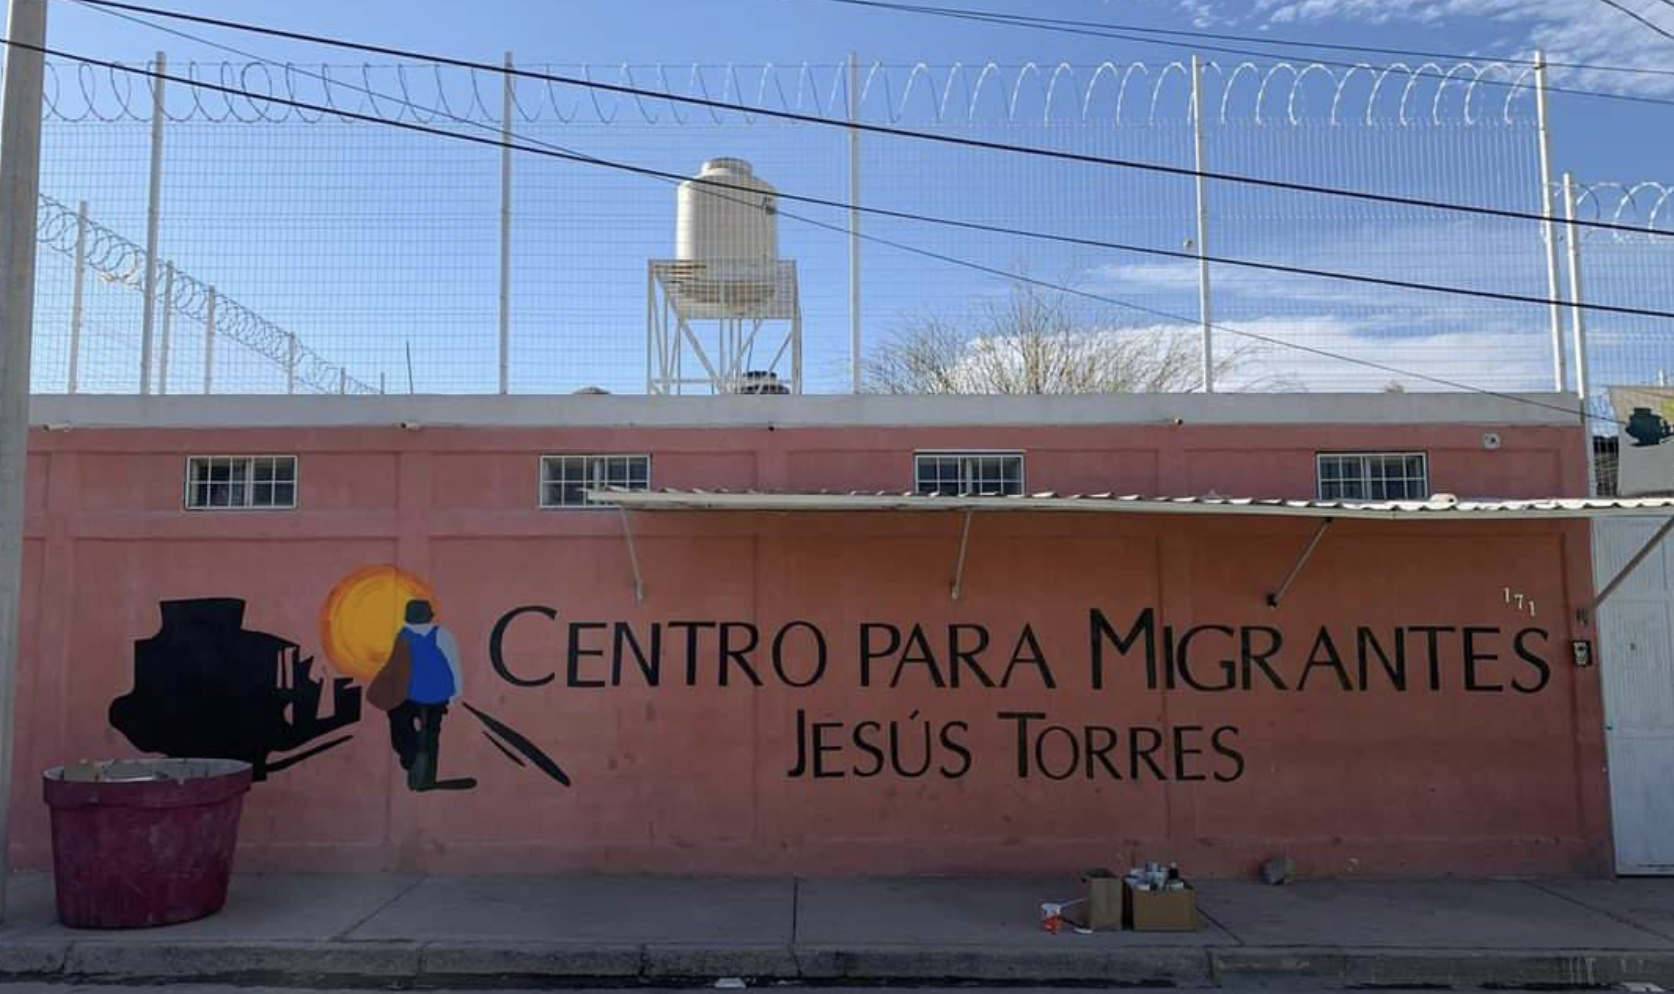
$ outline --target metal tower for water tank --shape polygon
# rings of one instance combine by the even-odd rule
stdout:
[[[650,261],[648,299],[648,392],[684,393],[688,387],[720,393],[760,393],[745,386],[769,375],[788,385],[791,392],[801,392],[801,321],[795,263],[778,257],[777,193],[773,185],[755,174],[748,161],[726,157],[707,160],[697,175],[679,185],[676,201],[675,259]]]

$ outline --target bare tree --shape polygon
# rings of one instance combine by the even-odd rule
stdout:
[[[960,320],[932,313],[909,321],[895,339],[876,348],[862,367],[866,392],[894,394],[1064,394],[1192,391],[1202,387],[1200,340],[1194,329],[1176,327],[1124,328],[1076,308],[1069,294],[1016,280],[1005,297],[979,305]],[[1215,363],[1217,380],[1248,359],[1249,348],[1233,342],[1222,345]]]

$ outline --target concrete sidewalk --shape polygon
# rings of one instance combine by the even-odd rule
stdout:
[[[1039,902],[1075,896],[1074,879],[702,879],[619,877],[421,877],[390,875],[239,876],[225,912],[198,923],[141,932],[75,932],[54,923],[51,880],[36,875],[18,879],[13,920],[0,929],[0,978],[214,980],[299,986],[427,984],[536,986],[590,982],[674,983],[730,976],[821,983],[866,981],[1091,982],[1197,986],[1265,984],[1354,985],[1601,985],[1640,980],[1674,988],[1674,880],[1558,881],[1316,882],[1280,887],[1222,880],[1199,884],[1202,931],[1188,935],[1044,933],[1037,922]]]

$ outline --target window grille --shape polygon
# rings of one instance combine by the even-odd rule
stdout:
[[[915,491],[919,494],[949,496],[1003,495],[1022,495],[1024,488],[1024,456],[1019,452],[926,452],[917,454],[915,464]]]
[[[1420,452],[1391,453],[1322,453],[1317,456],[1317,493],[1321,500],[1427,500],[1431,494],[1427,470],[1427,454]]]
[[[297,493],[297,457],[293,455],[262,455],[258,456],[194,456],[188,458],[185,495],[188,510],[295,509]]]
[[[614,487],[627,490],[646,491],[650,489],[650,455],[548,455],[541,458],[540,503],[541,508],[568,508],[605,506],[589,499],[587,491]]]

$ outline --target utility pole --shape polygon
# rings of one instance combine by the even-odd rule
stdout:
[[[30,378],[30,354],[33,319],[44,63],[43,49],[46,41],[46,0],[10,0],[8,34],[11,44],[5,60],[2,102],[0,106],[0,921],[7,917],[16,670],[18,659]]]
[[[155,58],[152,85],[152,108],[147,218],[147,229],[141,349],[140,394],[151,394],[155,319],[159,272],[158,260],[165,109],[165,80],[167,65],[165,52],[157,51]]]
[[[1547,271],[1550,334],[1553,359],[1554,392],[1563,392],[1566,384],[1563,338],[1563,312],[1558,241],[1555,207],[1555,180],[1553,168],[1546,62],[1543,52],[1536,50],[1534,71],[1537,121],[1538,152],[1541,177],[1541,199]]]
[[[1209,218],[1206,168],[1203,80],[1203,68],[1199,56],[1193,54],[1191,62],[1191,110],[1194,132],[1194,149],[1197,249],[1199,260],[1199,297],[1201,328],[1201,355],[1203,392],[1214,393],[1213,315],[1209,253]]]
[[[1589,475],[1589,496],[1597,496],[1598,475],[1589,414],[1591,403],[1584,306],[1580,236],[1576,223],[1577,205],[1575,185],[1572,174],[1566,171],[1561,179],[1565,208],[1566,231],[1574,356],[1574,374]]]
[[[516,82],[512,51],[506,51],[504,61],[501,139],[502,143],[500,229],[499,338],[498,393],[509,394],[512,224],[513,198],[512,190],[513,164],[513,119]]]
[[[84,294],[86,271],[86,252],[88,221],[88,203],[84,200],[79,203],[77,219],[77,230],[74,251],[74,262],[68,368],[67,392],[73,395],[79,391],[79,373],[81,340],[84,314]]]
[[[863,367],[861,258],[861,150],[859,129],[852,126],[859,122],[861,76],[857,53],[850,53],[846,97],[848,120],[851,125],[848,136],[849,167],[848,171],[850,205],[849,218],[849,294],[851,393],[860,394],[864,386]]]
[[[216,317],[217,295],[216,288],[212,285],[208,287],[205,326],[205,345],[203,391],[205,395],[211,394],[213,390],[213,376],[215,357]]]

